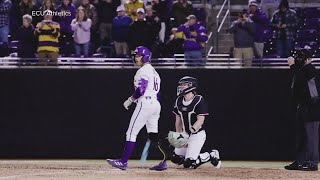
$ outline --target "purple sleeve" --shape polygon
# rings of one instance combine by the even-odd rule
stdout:
[[[132,96],[134,99],[137,99],[143,95],[144,95],[145,92],[148,84],[148,80],[147,80],[143,78],[142,77],[139,81],[138,86],[134,92]]]
[[[196,41],[205,42],[208,40],[207,30],[202,26],[200,26],[197,32],[197,34],[198,34],[196,38],[198,40]]]
[[[186,28],[184,24],[183,24],[178,27],[176,32],[184,32]]]
[[[266,14],[261,11],[257,11],[257,13],[255,13],[252,19],[252,20],[257,22],[258,23],[263,24],[267,24],[269,21],[266,15]]]

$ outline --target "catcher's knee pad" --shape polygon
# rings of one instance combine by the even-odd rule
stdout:
[[[183,164],[184,168],[196,168],[195,164],[195,160],[193,160],[189,158],[187,158],[184,162]]]
[[[150,141],[155,143],[159,142],[159,137],[158,133],[150,133],[148,134]]]
[[[184,163],[184,156],[176,155],[178,154],[173,153],[172,158],[171,156],[171,161],[175,164],[180,165]]]

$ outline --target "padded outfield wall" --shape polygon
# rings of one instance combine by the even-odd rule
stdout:
[[[122,104],[133,91],[132,79],[135,73],[136,69],[74,69],[70,70],[48,69],[0,69],[1,94],[0,105],[0,158],[115,158],[121,154],[125,138],[125,134],[133,108],[127,111],[123,108]],[[174,117],[172,113],[172,108],[175,100],[177,82],[183,75],[191,75],[199,79],[200,87],[200,92],[208,102],[211,116],[206,120],[207,141],[204,149],[218,148],[223,159],[234,160],[287,160],[293,158],[294,152],[294,109],[290,96],[291,72],[287,69],[198,69],[158,69],[162,79],[161,88],[161,99],[162,109],[160,121],[160,131],[163,136],[170,130],[174,128]],[[145,129],[139,134],[137,146],[132,157],[138,158],[146,138]]]

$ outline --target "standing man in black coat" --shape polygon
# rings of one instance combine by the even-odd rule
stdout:
[[[128,42],[129,48],[132,51],[134,51],[136,47],[140,46],[144,46],[148,48],[148,49],[152,49],[152,46],[156,39],[156,35],[154,30],[152,24],[147,21],[146,22],[145,14],[145,10],[142,8],[138,8],[137,11],[137,20],[132,23],[129,28]]]
[[[311,64],[311,60],[312,54],[308,48],[296,50],[294,57],[288,57],[288,63],[290,67],[294,74],[292,86],[292,91],[294,100],[297,106],[296,119],[297,123],[296,142],[296,147],[297,153],[294,162],[284,167],[288,170],[318,171],[319,155],[319,141],[320,107],[320,100],[319,96],[320,92],[320,79],[319,74],[315,67]]]

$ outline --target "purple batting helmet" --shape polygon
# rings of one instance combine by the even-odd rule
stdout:
[[[134,55],[141,55],[142,57],[142,61],[145,63],[150,61],[151,57],[151,53],[149,49],[143,46],[138,46],[135,50],[133,54]]]

